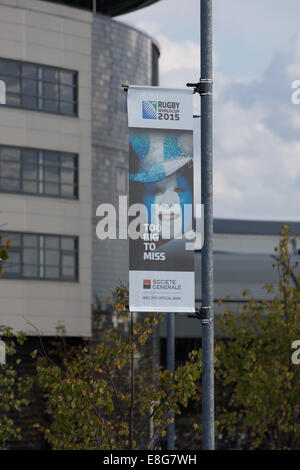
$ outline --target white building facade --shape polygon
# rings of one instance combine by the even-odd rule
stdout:
[[[158,52],[155,56],[151,37],[101,14],[97,3],[97,12],[93,12],[88,1],[0,0],[0,218],[2,242],[11,241],[10,256],[0,283],[1,308],[0,323],[33,335],[54,336],[58,327],[63,327],[68,337],[90,337],[92,329],[92,304],[99,298],[103,299],[110,293],[118,279],[118,268],[125,272],[127,246],[114,247],[110,250],[95,237],[95,208],[101,203],[114,201],[119,193],[118,184],[126,192],[128,142],[126,111],[124,107],[121,83],[128,82],[152,85],[157,71]],[[108,8],[117,5],[116,14],[122,11],[121,2],[110,2]],[[142,2],[126,2],[142,6]]]

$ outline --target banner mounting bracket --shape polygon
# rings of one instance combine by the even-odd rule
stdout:
[[[208,307],[202,306],[200,309],[196,308],[195,310],[195,314],[188,314],[188,318],[195,318],[200,320],[202,324],[206,324],[213,323],[213,318],[208,318],[207,315],[207,311],[211,310],[212,308],[213,307]]]
[[[187,83],[186,86],[189,87],[193,87],[194,89],[194,94],[198,92],[200,96],[206,96],[204,95],[212,96],[212,88],[213,80],[208,78],[200,78],[198,83]]]

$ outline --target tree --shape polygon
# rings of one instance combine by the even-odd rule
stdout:
[[[18,364],[20,364],[20,359],[16,358],[16,349],[17,345],[23,345],[26,339],[24,333],[15,334],[12,329],[4,326],[0,326],[0,336],[4,338],[5,342],[7,359],[7,364],[0,365],[0,449],[5,449],[8,441],[15,440],[21,440],[21,427],[16,427],[13,416],[22,412],[25,406],[29,404],[28,394],[32,384],[32,380],[28,377],[19,377],[17,373]]]
[[[117,302],[115,308],[125,325],[123,333],[113,328],[107,328],[101,332],[100,341],[87,343],[76,350],[64,347],[63,354],[58,354],[62,359],[61,365],[46,357],[40,358],[37,369],[39,384],[44,391],[51,424],[42,430],[54,449],[141,449],[157,447],[157,440],[165,436],[169,411],[180,413],[180,406],[186,406],[190,397],[195,393],[195,382],[199,379],[201,372],[201,355],[199,351],[192,352],[185,365],[177,368],[174,374],[166,370],[157,370],[157,380],[153,380],[153,371],[149,364],[149,357],[145,353],[145,346],[158,320],[157,313],[135,321],[132,313],[126,313],[125,307],[128,303],[128,291],[123,288],[117,288]],[[151,420],[153,431],[149,431]]]
[[[10,240],[7,240],[4,244],[3,239],[3,237],[0,236],[0,278],[3,276],[4,272],[4,267],[5,263],[8,259],[9,258],[9,254],[8,250],[11,246],[12,244]]]
[[[300,367],[291,362],[292,342],[300,338],[300,278],[296,276],[297,263],[293,264],[290,247],[294,240],[287,225],[282,230],[279,246],[275,248],[275,262],[273,266],[279,272],[279,283],[276,289],[273,285],[265,284],[265,290],[274,297],[261,303],[251,298],[237,314],[227,311],[216,323],[221,333],[216,339],[216,379],[221,391],[218,398],[217,409],[218,428],[230,446],[236,446],[236,437],[239,436],[241,445],[252,448],[293,449],[300,449]]]
[[[6,449],[7,441],[12,439],[21,440],[21,428],[15,426],[13,416],[21,412],[23,408],[29,404],[28,393],[32,384],[32,380],[27,377],[18,377],[17,371],[17,367],[21,360],[16,358],[16,349],[17,345],[23,345],[26,339],[24,333],[15,334],[12,329],[4,325],[0,325],[0,338],[4,339],[6,357],[8,364],[0,364],[0,449]],[[0,235],[0,278],[3,277],[5,264],[9,257],[9,249],[12,245],[9,239],[5,243]]]

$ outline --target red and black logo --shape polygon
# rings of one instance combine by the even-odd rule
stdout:
[[[148,280],[143,280],[143,288],[146,289],[151,289],[151,280],[146,279]]]

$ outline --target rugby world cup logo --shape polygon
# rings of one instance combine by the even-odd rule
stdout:
[[[156,120],[157,118],[157,101],[144,101],[143,99],[142,104],[142,113],[143,119],[152,119]]]

